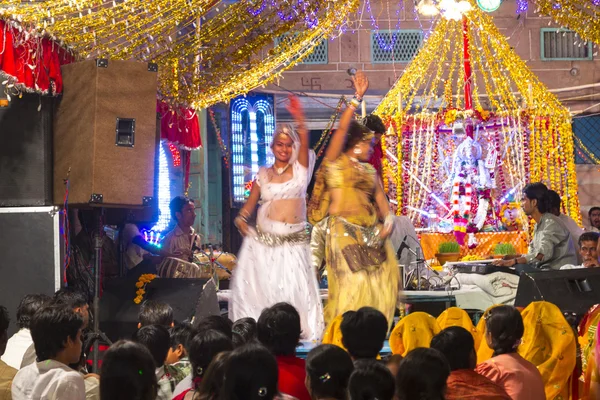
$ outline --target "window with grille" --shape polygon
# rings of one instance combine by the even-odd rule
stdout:
[[[313,51],[305,57],[302,60],[301,64],[328,64],[328,43],[327,39],[322,39],[313,49]],[[284,35],[279,37],[275,38],[275,46],[278,46],[282,41],[286,39],[286,35]],[[298,33],[293,35],[294,38],[298,36]]]
[[[592,115],[590,116],[576,116],[573,120],[572,129],[573,127],[575,146],[575,160],[577,164],[596,164],[596,161],[600,159],[600,116],[596,115]]]
[[[552,28],[541,28],[541,60],[593,60],[592,47],[592,42],[584,41],[576,32],[568,30]]]
[[[412,60],[418,52],[423,42],[423,32],[420,30],[379,30],[377,31],[372,31],[370,39],[371,59],[373,63],[390,63],[395,62],[406,63]]]

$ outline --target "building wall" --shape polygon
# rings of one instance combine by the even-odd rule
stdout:
[[[385,64],[375,64],[371,62],[370,35],[372,24],[364,2],[361,6],[362,13],[355,15],[348,31],[338,38],[328,42],[328,64],[320,64],[298,65],[284,74],[278,86],[270,85],[269,90],[280,90],[280,86],[288,90],[310,92],[317,94],[330,93],[352,93],[351,82],[346,72],[351,67],[366,71],[370,81],[369,95],[384,96],[401,74],[407,63]],[[574,90],[563,90],[567,88],[592,84],[600,82],[600,61],[545,61],[541,60],[540,47],[541,43],[540,28],[559,27],[549,19],[541,17],[533,12],[534,5],[530,5],[530,10],[525,14],[517,15],[515,0],[508,0],[503,2],[498,10],[490,14],[501,32],[509,37],[508,41],[520,57],[526,61],[532,71],[551,89],[561,89],[557,94],[572,111],[581,111],[596,104],[598,97],[589,97],[594,94],[599,95],[600,87]],[[432,21],[421,17],[417,19],[414,13],[414,0],[406,0],[396,17],[399,2],[390,0],[371,0],[372,13],[379,29],[429,29]],[[588,96],[585,101],[567,100],[581,96]],[[600,106],[587,110],[600,112]],[[378,102],[378,98],[373,98],[371,102]],[[592,51],[597,54],[597,45]]]

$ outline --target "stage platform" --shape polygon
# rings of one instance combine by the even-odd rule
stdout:
[[[301,342],[300,346],[296,350],[296,355],[301,358],[305,358],[312,349],[318,345],[314,342]],[[387,340],[384,342],[384,346],[380,353],[381,357],[384,357],[392,354],[389,346],[389,342]]]

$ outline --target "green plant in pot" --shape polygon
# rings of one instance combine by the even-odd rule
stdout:
[[[508,243],[499,243],[495,245],[493,257],[496,258],[500,259],[508,255],[513,256],[511,255],[516,255],[516,250],[514,246],[512,244]]]
[[[455,262],[459,260],[461,256],[460,253],[460,245],[456,242],[450,241],[452,242],[446,242],[440,243],[438,247],[438,251],[435,255],[440,265],[444,265],[447,262]]]

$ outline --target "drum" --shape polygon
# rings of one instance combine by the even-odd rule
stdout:
[[[176,258],[166,257],[161,263],[158,268],[158,275],[162,278],[183,278],[210,279],[211,275],[210,263],[204,264],[191,263],[181,259]]]
[[[237,265],[237,260],[236,256],[230,253],[216,251],[213,252],[214,262],[226,268],[230,271],[233,271]],[[202,253],[194,254],[195,263],[203,267],[207,266],[210,271],[210,264],[209,255]],[[216,265],[215,267],[217,275],[219,280],[227,280],[231,278],[231,276],[228,272]]]

